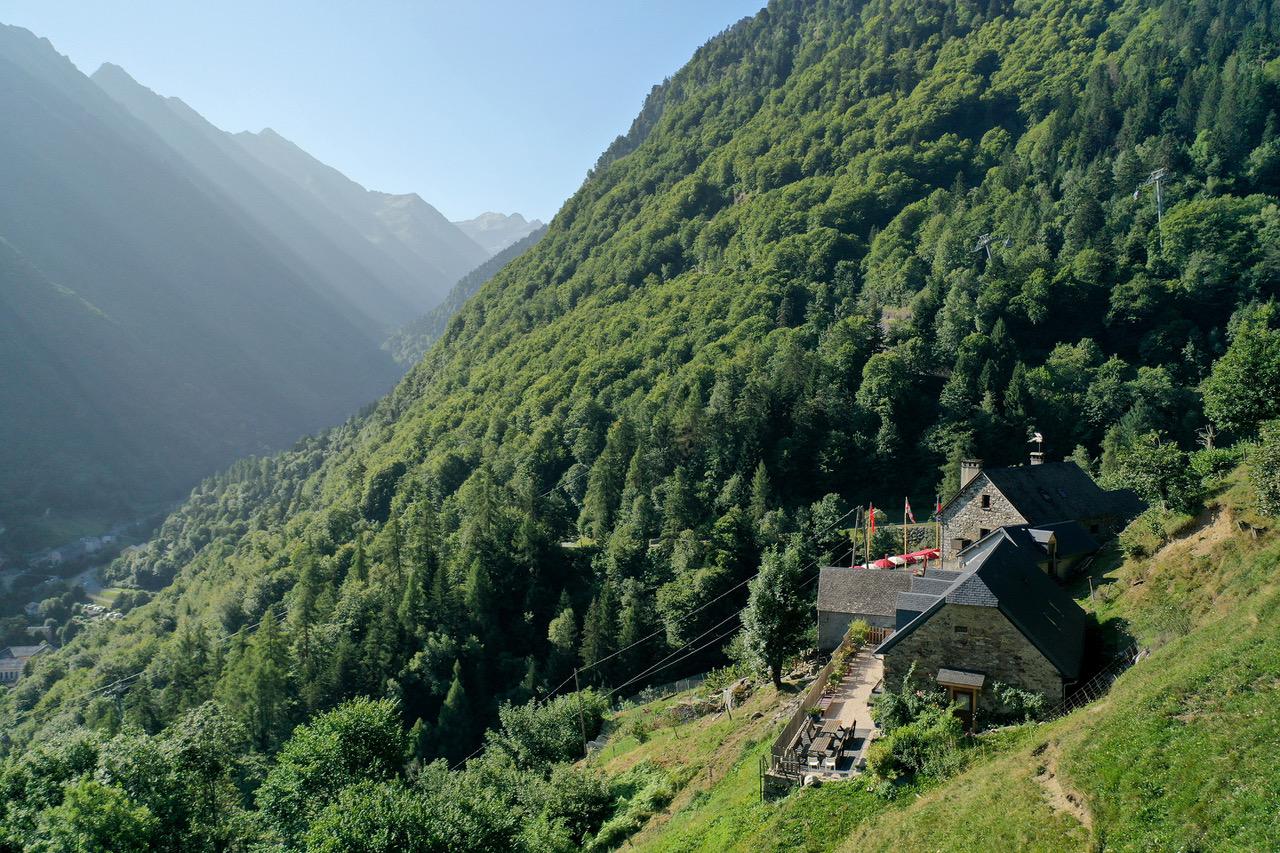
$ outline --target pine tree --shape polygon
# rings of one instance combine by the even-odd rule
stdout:
[[[279,629],[272,612],[268,609],[257,630],[231,662],[219,685],[219,699],[233,716],[245,725],[254,747],[267,752],[277,745],[288,732],[294,707],[291,659],[286,641]]]
[[[462,666],[460,660],[455,660],[452,679],[448,692],[439,712],[435,735],[437,744],[437,751],[453,762],[460,761],[470,750],[470,744],[475,731],[471,706],[462,682]]]
[[[770,492],[768,474],[765,464],[762,460],[757,466],[752,479],[749,509],[749,516],[753,524],[758,524],[769,510]]]
[[[607,680],[607,673],[612,667],[595,667],[600,662],[616,649],[615,610],[611,585],[607,580],[599,593],[589,605],[582,629],[581,659],[583,667],[594,667],[594,679],[598,680]]]

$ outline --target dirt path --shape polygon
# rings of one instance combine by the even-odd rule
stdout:
[[[1068,814],[1076,820],[1090,833],[1093,829],[1093,819],[1082,795],[1068,786],[1060,776],[1058,770],[1058,746],[1055,741],[1037,749],[1033,754],[1039,757],[1041,765],[1035,779],[1044,791],[1048,804],[1056,811]]]

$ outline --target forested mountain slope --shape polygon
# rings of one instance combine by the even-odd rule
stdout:
[[[457,281],[444,301],[430,311],[399,329],[388,340],[384,346],[400,364],[410,366],[417,363],[444,332],[450,320],[476,292],[507,264],[537,244],[546,231],[546,226],[540,226],[525,236],[499,251],[491,258]]]
[[[618,684],[692,638],[709,647],[682,665],[703,668],[728,638],[762,552],[788,543],[796,567],[838,544],[843,508],[954,483],[953,462],[973,453],[993,464],[1020,460],[1030,428],[1044,432],[1051,454],[1100,459],[1104,478],[1126,477],[1152,501],[1177,499],[1168,483],[1207,417],[1223,441],[1251,436],[1260,421],[1280,415],[1280,337],[1273,300],[1280,285],[1277,115],[1279,9],[1271,0],[933,2],[784,0],[713,39],[652,96],[633,132],[605,157],[537,244],[479,289],[420,364],[367,415],[269,460],[243,462],[201,487],[149,545],[115,565],[119,576],[164,590],[118,625],[77,638],[6,696],[16,748],[44,729],[80,724],[110,732],[120,722],[115,703],[87,691],[126,677],[123,718],[155,731],[208,698],[246,727],[255,750],[275,750],[295,722],[359,693],[395,697],[418,759],[466,757],[498,705],[558,686],[578,663],[591,683]],[[1134,191],[1154,169],[1168,168],[1161,228],[1150,187]],[[993,234],[990,253],[973,251],[980,234]]]
[[[46,42],[17,27],[0,29],[0,237],[4,242],[5,353],[0,444],[0,527],[5,527],[6,545],[21,550],[38,544],[46,520],[76,513],[100,514],[104,519],[125,520],[138,503],[175,500],[201,477],[242,455],[286,446],[301,433],[334,424],[393,385],[398,371],[378,347],[381,336],[346,307],[339,308],[292,252],[260,231],[221,196],[210,194],[182,158],[106,96]]]

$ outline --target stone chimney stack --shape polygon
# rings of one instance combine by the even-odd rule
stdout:
[[[982,459],[962,459],[960,465],[960,488],[963,489],[982,471]]]

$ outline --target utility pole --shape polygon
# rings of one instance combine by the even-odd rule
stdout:
[[[1171,178],[1171,173],[1167,168],[1161,167],[1151,172],[1147,179],[1136,188],[1133,195],[1134,201],[1140,197],[1141,190],[1149,186],[1154,186],[1158,220],[1158,230],[1160,239],[1161,251],[1164,252],[1164,242],[1162,225],[1163,209],[1163,182]]]
[[[992,260],[993,256],[991,247],[999,239],[994,233],[984,233],[978,237],[977,243],[972,252],[976,253],[985,251],[988,261]],[[1002,245],[1007,248],[1011,245],[1011,241],[1008,237],[1002,241]]]
[[[579,670],[575,666],[574,673],[575,694],[577,698],[578,710],[584,757],[587,755],[587,741],[585,733],[585,724],[583,710],[581,693],[578,674]]]

